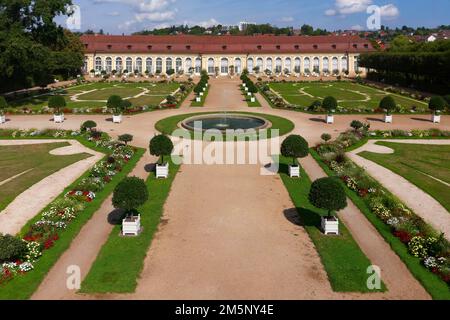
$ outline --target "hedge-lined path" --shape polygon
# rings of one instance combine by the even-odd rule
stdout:
[[[108,223],[108,215],[115,210],[112,205],[112,195],[110,195],[103,203],[99,209],[92,217],[82,228],[77,236],[73,241],[70,246],[51,269],[45,278],[31,298],[34,300],[50,300],[77,299],[81,297],[73,290],[69,290],[65,284],[69,275],[66,273],[69,266],[75,265],[80,267],[81,275],[81,281],[86,276],[95,260],[103,244],[107,241],[108,237],[114,226]],[[128,176],[136,176],[143,179],[147,178],[149,174],[148,169],[148,165],[156,161],[147,151]]]
[[[5,209],[0,212],[0,233],[7,234],[17,234],[28,221],[34,217],[59,195],[69,185],[97,162],[104,157],[104,154],[95,151],[84,146],[76,140],[65,140],[71,145],[51,150],[48,154],[57,155],[68,155],[84,153],[91,155],[84,159],[63,168],[44,178],[17,196]],[[63,140],[39,140],[34,140],[0,140],[0,146],[26,145],[35,144],[57,143]],[[19,175],[8,179],[17,178]],[[7,182],[2,181],[2,185]],[[27,173],[23,172],[20,175]]]
[[[350,199],[347,199],[348,207],[339,213],[339,218],[343,221],[362,250],[375,266],[380,267],[382,281],[386,284],[388,291],[381,297],[387,299],[399,299],[403,300],[412,299],[432,299],[429,295],[418,281],[412,275],[400,258],[396,255],[375,228],[352,202]],[[301,164],[308,174],[312,181],[328,176],[313,158],[310,154],[307,158],[301,160]]]
[[[419,216],[436,229],[444,233],[445,238],[450,241],[450,213],[435,199],[430,195],[403,177],[384,167],[370,160],[363,158],[357,154],[366,151],[381,153],[393,153],[393,150],[384,146],[379,146],[375,144],[378,140],[370,140],[367,144],[353,151],[348,153],[348,156],[358,165],[364,168],[367,172],[381,183],[385,187],[395,195]],[[405,140],[398,139],[394,140],[383,140],[381,141],[400,143],[434,145],[450,145],[450,140]],[[436,171],[437,176],[440,173]]]

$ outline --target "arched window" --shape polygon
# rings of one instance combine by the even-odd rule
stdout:
[[[191,73],[192,71],[192,60],[191,58],[187,58],[185,61],[185,69],[186,67],[185,71],[188,73]]]
[[[156,73],[162,73],[162,58],[157,58],[156,61]]]
[[[266,70],[269,70],[271,73],[273,70],[273,62],[272,58],[267,58],[266,63]]]
[[[313,60],[313,72],[318,73],[320,73],[320,61],[318,57],[315,57]]]
[[[275,64],[275,72],[277,73],[281,73],[282,71],[282,62],[281,58],[277,58]]]
[[[249,73],[253,73],[254,63],[253,65],[253,60],[252,58],[248,58],[247,63],[247,69]]]
[[[132,58],[128,57],[127,59],[126,57],[126,70],[129,74],[130,73],[133,71],[132,61]]]
[[[153,71],[153,63],[152,58],[147,58],[146,61],[146,70],[150,75]]]
[[[354,57],[354,68],[355,72],[359,72],[359,57]]]
[[[297,57],[295,60],[294,65],[294,72],[298,74],[301,72],[301,59]]]
[[[339,72],[338,59],[337,57],[333,57],[332,60],[332,70],[333,74],[338,74]]]
[[[107,73],[111,73],[112,69],[112,59],[111,57],[107,57],[105,61],[106,62],[106,66],[105,69]]]
[[[99,72],[102,71],[103,67],[102,65],[102,61],[101,57],[96,57],[95,62],[95,70]]]
[[[323,60],[323,72],[328,73],[329,73],[329,61],[328,57],[324,57]]]
[[[235,61],[235,71],[238,75],[239,74],[242,72],[242,63],[240,58],[236,58]]]
[[[115,68],[118,73],[121,73],[123,69],[122,58],[117,56],[115,64],[116,62]]]
[[[304,71],[307,75],[308,74],[311,72],[311,64],[310,59],[311,58],[307,57],[305,58],[304,59]]]
[[[209,58],[208,60],[208,64],[207,69],[208,74],[213,74],[215,73],[214,64],[214,60],[213,58]]]
[[[347,56],[346,58],[345,56],[341,58],[341,71],[344,72],[348,71],[348,63]]]
[[[292,69],[291,62],[291,58],[286,58],[285,61],[285,66],[283,71],[286,73],[290,73]]]
[[[182,71],[182,60],[181,58],[177,58],[176,60],[176,64],[175,71],[178,73],[181,69]]]
[[[136,59],[136,70],[138,73],[142,73],[142,57],[141,59],[140,57]]]
[[[221,61],[221,74],[228,74],[228,59],[226,58],[222,58]]]
[[[257,60],[257,64],[258,72],[262,72],[264,71],[263,66],[263,60],[262,58],[258,58]]]
[[[168,70],[173,70],[173,62],[171,58],[166,58],[166,70],[165,70],[167,74],[170,71]]]
[[[195,71],[198,75],[201,71],[202,67],[202,62],[201,58],[197,57],[195,61]]]

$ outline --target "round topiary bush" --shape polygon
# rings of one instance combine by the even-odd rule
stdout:
[[[113,95],[108,98],[107,105],[108,108],[113,109],[114,113],[118,114],[119,113],[122,111],[123,105],[123,100],[120,96],[116,95]]]
[[[161,164],[165,163],[164,162],[164,156],[170,155],[172,152],[174,148],[174,146],[170,138],[165,135],[157,135],[151,139],[149,146],[150,153],[151,155],[161,157]]]
[[[429,109],[433,111],[434,113],[438,113],[443,110],[444,110],[447,104],[443,97],[439,96],[434,96],[430,99],[429,104]]]
[[[134,210],[145,203],[148,200],[149,196],[148,190],[144,180],[137,177],[126,177],[115,187],[112,200],[113,205],[116,209],[120,209],[124,210],[127,214]]]
[[[84,130],[88,130],[91,131],[92,129],[97,127],[97,126],[96,122],[91,120],[89,120],[85,121],[82,125],[81,128],[84,132]]]
[[[391,115],[390,114],[396,107],[397,106],[395,101],[393,97],[389,95],[388,95],[381,100],[379,106],[381,109],[386,110],[387,115]]]
[[[356,131],[357,131],[363,127],[364,126],[363,123],[357,120],[353,120],[350,125],[350,127],[351,127]]]
[[[307,141],[302,137],[298,135],[290,135],[282,142],[281,149],[281,154],[286,157],[293,157],[293,164],[295,165],[297,158],[303,158],[309,155],[309,146]]]
[[[338,211],[344,209],[347,205],[347,200],[344,188],[341,184],[336,178],[332,177],[325,178],[319,179],[312,183],[308,198],[311,204],[318,208],[328,210],[328,216],[331,217],[333,211]]]
[[[3,96],[0,96],[0,114],[1,116],[4,112],[4,111],[8,106],[8,104],[6,100]]]
[[[323,100],[322,105],[323,108],[328,111],[329,115],[330,114],[336,110],[338,105],[336,98],[332,97],[333,96],[328,96]]]
[[[118,140],[125,143],[126,145],[133,140],[133,135],[129,134],[125,134],[118,136]]]
[[[330,141],[332,137],[331,136],[330,134],[326,133],[325,133],[321,135],[321,139],[326,142]]]
[[[9,262],[17,260],[21,258],[25,255],[27,251],[27,247],[26,243],[22,240],[18,238],[14,237],[10,235],[4,235],[0,234],[0,263],[5,262]]]
[[[53,109],[55,110],[55,114],[61,114],[61,113],[60,109],[65,107],[66,106],[66,102],[63,96],[57,95],[56,95],[49,98],[48,107]]]

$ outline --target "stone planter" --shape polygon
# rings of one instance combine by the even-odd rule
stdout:
[[[169,171],[169,163],[167,163],[162,165],[158,164],[156,166],[156,178],[164,178],[164,179],[168,177]]]
[[[433,114],[432,117],[432,122],[435,123],[440,123],[441,119],[441,116],[436,114]]]
[[[60,123],[64,122],[65,118],[64,119],[64,114],[58,114],[60,115],[54,114],[53,117],[55,123]]]
[[[327,115],[326,118],[326,123],[329,124],[333,124],[334,122],[334,116],[332,115]]]
[[[335,235],[339,235],[339,221],[337,217],[330,217],[332,218],[326,217],[322,217],[321,220],[321,227],[325,235],[329,235],[330,234]]]
[[[300,178],[300,166],[298,165],[289,165],[289,175],[291,178],[295,177]]]
[[[122,114],[118,115],[113,115],[113,123],[121,123],[122,121]]]
[[[134,236],[138,236],[141,230],[141,218],[139,214],[138,216],[126,217],[122,222],[122,235],[127,236],[131,235]]]
[[[384,122],[387,123],[392,123],[393,121],[393,116],[391,115],[385,115],[384,118]]]
[[[196,102],[201,102],[201,97],[197,96],[196,98]]]
[[[0,124],[2,124],[6,122],[6,116],[4,115],[0,115]]]
[[[255,97],[251,97],[250,100],[252,103],[255,103],[256,100]]]

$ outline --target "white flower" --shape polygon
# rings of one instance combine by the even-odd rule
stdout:
[[[34,266],[29,262],[25,262],[20,265],[19,266],[19,270],[23,272],[28,272],[34,269]]]

